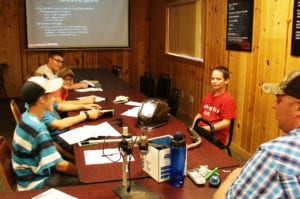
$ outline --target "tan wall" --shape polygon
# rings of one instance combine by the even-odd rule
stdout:
[[[157,78],[160,73],[168,73],[172,75],[172,85],[180,89],[183,93],[180,103],[179,111],[192,118],[197,111],[199,103],[202,97],[210,88],[210,78],[211,68],[217,65],[225,65],[229,67],[231,74],[230,85],[229,89],[237,101],[238,115],[235,128],[234,141],[233,145],[246,156],[252,154],[260,143],[273,138],[282,133],[277,126],[274,113],[271,107],[275,97],[271,95],[263,94],[260,87],[264,82],[275,81],[280,81],[285,74],[293,69],[299,68],[300,58],[290,56],[293,6],[293,0],[254,0],[253,52],[226,51],[226,21],[227,1],[219,0],[205,0],[206,15],[205,42],[205,54],[204,63],[198,63],[165,55],[164,50],[165,22],[165,5],[168,0],[131,0],[131,22],[132,50],[122,50],[88,51],[82,50],[66,52],[66,64],[75,68],[110,68],[113,64],[122,66],[122,77],[138,90],[139,82],[139,76],[145,71],[151,71]],[[24,47],[25,34],[24,21],[24,2],[19,0],[0,0],[0,24],[4,27],[0,29],[0,63],[9,63],[9,68],[5,73],[5,84],[9,97],[19,96],[19,92],[23,81],[40,65],[47,61],[47,52],[25,52]],[[194,103],[191,102],[190,98],[194,98]]]
[[[205,0],[206,14],[205,54],[204,63],[196,65],[195,63],[164,55],[164,27],[164,21],[160,20],[165,14],[164,4],[168,0],[158,0],[151,3],[150,38],[152,42],[150,45],[150,65],[151,69],[157,75],[162,72],[169,72],[173,77],[173,85],[180,89],[183,93],[180,103],[180,111],[185,113],[191,118],[196,114],[201,97],[210,89],[210,74],[211,68],[217,65],[224,65],[229,67],[231,74],[230,85],[229,89],[237,101],[238,117],[236,122],[233,145],[246,156],[252,154],[259,144],[275,137],[281,134],[277,126],[274,112],[271,107],[275,97],[271,95],[263,94],[261,90],[261,85],[265,82],[278,82],[291,70],[299,68],[300,61],[299,57],[290,56],[292,28],[293,0],[271,0],[263,1],[255,0],[253,26],[253,52],[231,51],[226,50],[226,23],[227,1],[213,0]],[[194,104],[190,100],[190,96],[194,97]]]

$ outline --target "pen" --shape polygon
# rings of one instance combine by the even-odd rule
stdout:
[[[214,169],[210,171],[207,175],[204,176],[205,181],[206,180],[210,177],[215,173],[216,173],[216,172],[218,169],[218,167],[215,167]]]

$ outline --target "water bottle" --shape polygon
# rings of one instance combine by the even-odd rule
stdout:
[[[170,177],[169,181],[172,186],[177,187],[182,186],[184,183],[184,176],[186,157],[186,142],[184,136],[182,132],[176,132],[174,135],[173,140],[172,138],[170,146],[171,156]]]

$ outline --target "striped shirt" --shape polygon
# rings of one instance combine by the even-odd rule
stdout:
[[[12,146],[12,163],[14,171],[15,172],[19,191],[26,190],[39,189],[43,187],[45,180],[47,180],[51,174],[51,169],[58,163],[63,160],[61,156],[52,143],[52,140],[50,136],[46,126],[35,116],[30,114],[27,111],[22,114],[20,122],[17,125],[15,129]]]
[[[263,144],[259,147],[254,155],[245,165],[241,173],[230,187],[225,196],[225,198],[278,198],[300,198],[300,127],[282,136]]]

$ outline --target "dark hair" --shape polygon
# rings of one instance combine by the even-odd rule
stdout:
[[[213,68],[213,72],[215,70],[217,70],[223,73],[223,76],[225,80],[229,79],[229,71],[227,67],[223,66],[217,66]]]
[[[63,57],[64,57],[64,53],[60,51],[50,51],[48,55],[48,58],[51,58],[55,56],[56,55]]]

